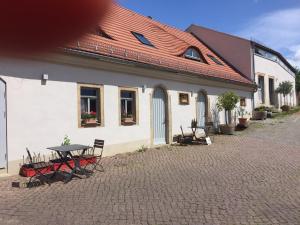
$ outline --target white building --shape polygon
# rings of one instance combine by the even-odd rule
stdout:
[[[186,30],[202,41],[214,51],[220,55],[228,63],[233,66],[239,71],[257,84],[258,88],[257,92],[253,95],[254,103],[254,107],[258,107],[262,105],[267,106],[273,106],[279,108],[283,105],[297,106],[296,105],[295,70],[281,54],[259,43],[224,33],[223,33],[199,26],[192,25]],[[280,84],[285,81],[291,81],[294,87],[292,93],[286,97],[286,102],[284,102],[283,96],[274,92]]]
[[[105,140],[105,156],[137,150],[141,146],[151,146],[171,143],[174,135],[181,133],[180,126],[187,130],[192,120],[197,118],[201,127],[211,120],[215,125],[224,122],[224,114],[215,111],[215,104],[217,96],[229,90],[236,92],[246,104],[248,112],[252,110],[251,98],[255,85],[236,71],[190,34],[175,29],[115,5],[112,13],[100,28],[77,42],[68,46],[59,53],[29,58],[0,58],[0,108],[1,112],[0,123],[0,167],[4,168],[0,173],[16,173],[27,146],[32,152],[49,153],[45,148],[61,144],[65,134],[71,138],[71,142],[90,145],[95,138]],[[94,115],[95,121],[91,123],[84,120],[87,115]],[[123,18],[122,23],[118,18]]]

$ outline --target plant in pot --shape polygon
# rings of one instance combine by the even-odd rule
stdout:
[[[92,111],[93,112],[88,113],[84,112],[81,114],[82,123],[83,125],[92,124],[96,124],[97,122],[97,113]]]
[[[246,127],[248,126],[248,118],[245,118],[246,115],[248,115],[248,113],[244,107],[240,107],[238,110],[238,113],[240,117],[238,118],[239,120],[239,126]]]
[[[235,126],[232,122],[231,117],[231,111],[235,109],[237,104],[239,100],[239,96],[238,96],[233,92],[229,91],[219,96],[217,102],[217,107],[219,111],[221,111],[225,110],[225,120],[226,124],[220,125],[220,128],[222,133],[227,135],[231,135],[234,134]]]
[[[263,120],[267,119],[268,112],[265,106],[261,105],[263,106],[261,106],[257,108],[256,107],[253,113],[253,119],[256,120]]]
[[[290,110],[289,106],[288,105],[287,105],[286,96],[290,95],[292,93],[293,89],[293,83],[289,81],[285,81],[281,83],[280,83],[277,89],[276,88],[276,93],[281,94],[283,95],[284,99],[284,106],[287,106],[289,107],[287,107],[283,108],[289,110]]]

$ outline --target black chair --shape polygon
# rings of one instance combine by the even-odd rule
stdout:
[[[91,148],[89,152],[85,155],[84,154],[84,158],[89,158],[94,157],[96,158],[96,162],[92,164],[88,164],[85,168],[85,169],[89,166],[93,167],[92,168],[91,171],[105,172],[102,164],[103,153],[104,149],[104,145],[105,141],[104,140],[100,140],[96,139],[94,142],[93,148]],[[97,148],[98,149],[101,151],[98,153],[96,153]]]
[[[53,173],[53,163],[49,162],[43,162],[45,161],[38,162],[34,162],[34,161],[30,152],[28,148],[26,148],[29,160],[29,165],[27,165],[35,171],[35,175],[31,177],[30,176],[29,184],[31,184],[33,183],[33,179],[37,179],[43,182],[43,181],[41,178],[45,179],[45,182],[50,185],[50,181],[48,177],[47,176],[48,174]],[[47,170],[48,168],[52,168],[48,170]]]

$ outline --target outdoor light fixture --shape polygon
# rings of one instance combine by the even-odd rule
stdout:
[[[42,80],[45,81],[47,81],[49,79],[49,75],[47,74],[43,74],[42,76]]]
[[[49,75],[47,74],[43,74],[42,76],[41,83],[42,85],[46,85],[47,82],[49,78]]]

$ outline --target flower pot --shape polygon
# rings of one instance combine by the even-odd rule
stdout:
[[[80,159],[80,166],[82,167],[86,166],[90,164],[95,164],[97,161],[96,157],[89,157],[91,158],[86,158]]]
[[[19,174],[24,177],[33,177],[37,175],[35,170],[33,169],[31,165],[23,165],[20,169]],[[49,166],[45,168],[40,170],[40,173],[43,174],[48,174],[52,172],[52,168],[53,167]]]
[[[283,112],[289,112],[291,108],[291,107],[287,105],[283,105],[281,108]]]
[[[233,135],[235,130],[235,125],[233,124],[229,124],[227,125],[220,125],[220,129],[222,134],[229,135]]]
[[[245,127],[247,127],[248,123],[248,119],[246,118],[239,118],[239,125]]]
[[[256,120],[263,120],[267,119],[267,115],[268,115],[267,111],[254,111],[253,114],[253,119]]]

